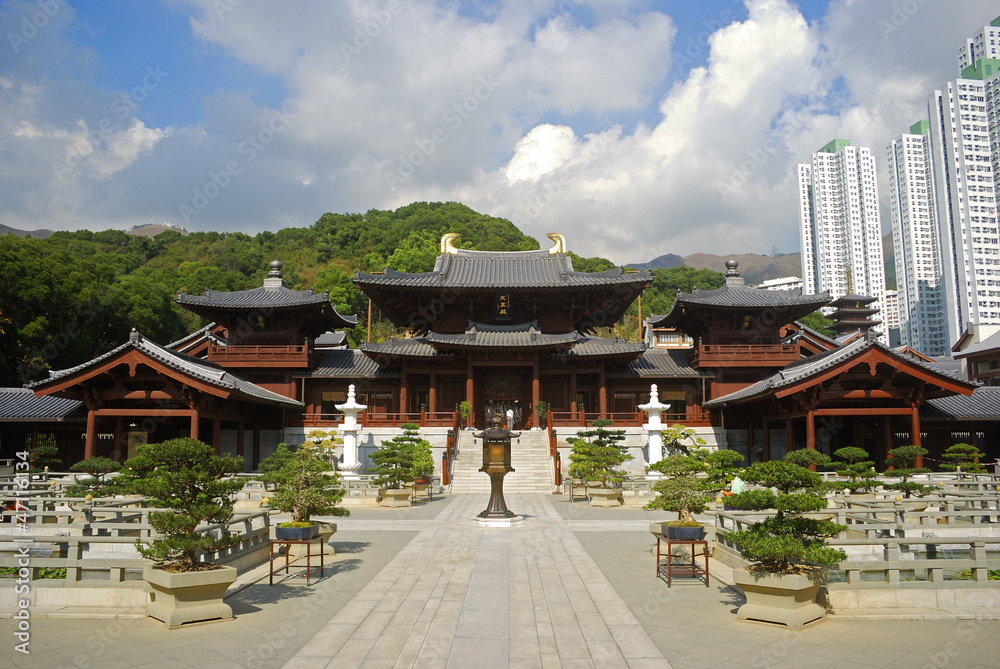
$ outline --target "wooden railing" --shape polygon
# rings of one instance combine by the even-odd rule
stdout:
[[[549,411],[549,424],[555,427],[585,427],[590,425],[592,421],[601,418],[601,414],[594,412],[567,412]],[[702,427],[710,425],[710,416],[708,412],[698,411],[692,411],[684,413],[661,414],[661,420],[664,425],[676,423],[681,423],[688,427]],[[606,414],[606,418],[611,419],[616,427],[633,427],[642,426],[647,420],[645,412],[615,412]]]
[[[781,366],[800,358],[797,345],[717,344],[703,344],[693,347],[690,359],[692,366],[701,365],[718,365],[728,363],[735,363],[739,366]]]
[[[397,427],[407,423],[412,423],[422,427],[449,427],[456,423],[456,411],[422,411],[407,413],[363,412],[358,415],[358,422],[365,427]],[[334,427],[342,425],[344,418],[342,414],[323,413],[305,413],[303,419],[304,427],[309,428]]]
[[[230,364],[242,362],[247,363],[259,363],[265,365],[279,362],[297,364],[309,364],[309,347],[304,345],[234,345],[220,346],[212,343],[209,348],[208,355],[210,360]]]

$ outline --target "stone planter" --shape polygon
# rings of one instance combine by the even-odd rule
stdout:
[[[162,622],[170,629],[189,623],[230,620],[234,618],[231,607],[222,601],[227,588],[237,579],[237,570],[232,567],[224,566],[214,570],[174,573],[149,567],[144,569],[143,576],[151,590],[146,607],[146,615]]]
[[[412,490],[409,488],[401,489],[380,489],[380,506],[391,508],[411,507]]]
[[[670,539],[679,540],[693,540],[698,541],[702,540],[705,534],[705,527],[700,525],[698,527],[676,526],[669,525],[668,523],[662,523],[662,534]]]
[[[314,523],[305,527],[282,527],[280,524],[275,527],[275,538],[279,540],[284,540],[305,541],[313,538],[317,536],[319,532],[319,527],[318,523]]]
[[[738,620],[760,621],[781,624],[798,630],[808,623],[821,619],[826,615],[826,607],[817,601],[817,597],[826,580],[826,569],[820,569],[804,574],[773,574],[739,568],[733,571],[734,583],[741,588],[747,599],[747,603],[740,607],[737,613]]]
[[[590,506],[595,507],[608,508],[621,506],[621,501],[620,497],[621,493],[619,489],[597,488],[588,488],[588,493],[590,497]]]

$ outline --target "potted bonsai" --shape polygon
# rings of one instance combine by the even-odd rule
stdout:
[[[669,538],[699,540],[703,538],[705,527],[693,518],[693,514],[705,512],[712,498],[708,493],[708,487],[712,485],[707,479],[698,477],[709,469],[709,465],[696,457],[680,454],[673,454],[651,465],[649,469],[659,472],[667,477],[656,482],[652,488],[658,495],[646,505],[645,509],[660,509],[679,513],[677,519],[663,524],[662,534]]]
[[[892,469],[892,474],[901,478],[900,482],[884,485],[885,489],[904,493],[902,497],[909,498],[913,495],[920,497],[934,491],[933,487],[909,480],[911,476],[929,473],[930,469],[916,467],[917,458],[928,454],[928,450],[920,446],[914,445],[907,445],[888,450],[888,457],[885,462],[886,466]],[[909,502],[904,505],[911,510],[920,511],[924,510],[928,505],[924,502]]]
[[[598,487],[587,487],[591,500],[590,505],[598,507],[615,507],[621,505],[621,484],[624,478],[625,472],[616,468],[633,458],[620,443],[625,437],[624,430],[611,430],[605,429],[614,422],[607,419],[597,419],[592,422],[593,429],[578,432],[577,437],[569,440],[572,445],[569,473],[572,478],[579,478],[586,482],[598,482]]]
[[[548,409],[548,404],[543,401],[539,401],[534,407],[539,420],[539,427],[544,428],[547,426]]]
[[[301,448],[294,451],[286,451],[277,456],[280,464],[275,470],[269,462],[266,471],[258,476],[259,480],[274,486],[275,491],[270,500],[271,507],[280,511],[291,513],[291,519],[275,526],[276,539],[309,540],[320,534],[321,524],[313,519],[313,515],[332,516],[348,516],[350,511],[337,505],[342,501],[344,492],[339,486],[339,476],[331,467],[324,453],[315,448]]]
[[[428,443],[419,437],[418,425],[407,423],[402,426],[403,433],[390,440],[383,440],[380,447],[370,455],[376,465],[372,470],[377,476],[372,482],[380,488],[380,504],[392,508],[411,505],[412,491],[404,486],[414,479],[414,461],[419,450],[424,447],[419,442]]]
[[[460,418],[461,418],[463,427],[467,427],[468,418],[471,412],[471,404],[467,401],[463,401],[458,404],[458,410]]]
[[[755,523],[747,529],[725,533],[725,538],[739,546],[743,557],[756,564],[734,570],[734,582],[741,587],[748,600],[737,613],[738,620],[754,620],[778,623],[797,628],[823,617],[827,609],[816,600],[820,588],[825,582],[827,568],[847,558],[845,552],[828,546],[825,540],[846,531],[846,526],[802,516],[826,508],[825,488],[819,475],[797,464],[786,461],[770,461],[752,465],[745,470],[742,478],[763,487],[745,491],[731,498],[729,503],[734,509],[752,511],[775,511],[774,515]]]
[[[143,504],[158,509],[149,513],[149,523],[160,535],[148,545],[137,539],[137,550],[156,564],[144,570],[144,578],[152,590],[147,605],[147,615],[173,627],[195,622],[233,618],[232,609],[222,601],[226,588],[237,579],[236,568],[198,561],[202,553],[222,550],[238,543],[239,536],[226,533],[216,536],[197,530],[202,523],[225,523],[233,516],[233,495],[243,487],[243,481],[228,477],[242,470],[243,457],[217,456],[211,446],[194,439],[183,438],[139,446],[137,456],[125,462],[122,475],[115,480],[116,486],[144,496]]]
[[[123,467],[120,463],[103,456],[95,456],[79,462],[70,467],[70,471],[89,474],[87,478],[78,479],[72,484],[66,487],[65,494],[71,497],[85,497],[89,494],[95,497],[100,497],[106,494],[113,494],[113,488],[109,489],[106,478],[107,474],[117,472]]]

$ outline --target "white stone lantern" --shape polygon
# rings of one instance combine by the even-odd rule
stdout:
[[[652,384],[650,391],[650,400],[647,404],[639,405],[638,409],[648,414],[648,422],[643,425],[643,429],[647,431],[649,448],[649,465],[653,465],[663,458],[663,443],[661,433],[663,426],[661,420],[661,414],[667,411],[672,405],[660,403],[658,396],[658,389],[656,384]]]
[[[361,466],[358,457],[358,431],[360,427],[357,420],[357,415],[368,408],[367,406],[356,403],[355,384],[349,384],[347,401],[343,404],[335,405],[337,409],[343,413],[344,421],[337,429],[343,438],[344,456],[344,461],[340,468],[343,472],[344,478],[357,478]]]

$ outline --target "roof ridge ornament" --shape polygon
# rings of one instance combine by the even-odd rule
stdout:
[[[454,242],[461,238],[460,234],[451,232],[453,233],[446,233],[441,237],[440,244],[440,254],[457,254],[459,250],[458,248],[454,246]]]
[[[559,233],[547,233],[547,237],[555,243],[549,250],[549,254],[556,255],[554,254],[566,253],[566,243],[565,236]]]

